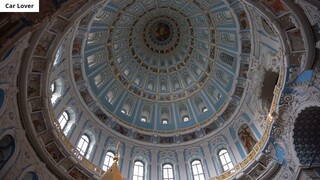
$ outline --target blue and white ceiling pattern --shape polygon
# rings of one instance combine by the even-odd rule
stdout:
[[[81,20],[74,42],[72,52],[73,59],[83,58],[84,62],[74,61],[73,69],[74,77],[84,101],[98,118],[115,131],[145,142],[164,143],[185,142],[208,134],[223,125],[235,111],[242,97],[244,90],[251,46],[250,39],[240,38],[240,33],[250,34],[249,22],[242,6],[239,2],[230,3],[222,1],[190,1],[151,0],[147,1],[110,1],[103,8],[96,12],[91,12]],[[83,88],[83,82],[89,81],[90,88]]]

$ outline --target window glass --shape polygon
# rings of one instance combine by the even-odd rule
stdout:
[[[144,180],[144,164],[140,161],[135,161],[133,171],[133,180]]]
[[[233,169],[233,164],[229,155],[228,151],[225,149],[221,149],[223,150],[220,150],[218,154],[219,156],[220,162],[224,172],[229,170]]]
[[[63,130],[66,126],[67,122],[70,120],[69,117],[68,113],[65,111],[60,115],[60,116],[58,120],[61,130]]]
[[[171,164],[166,164],[164,165],[163,166],[163,180],[174,180],[174,177],[173,168]]]
[[[89,147],[90,140],[88,136],[85,134],[83,135],[82,135],[78,143],[77,148],[82,156],[85,156]]]
[[[103,168],[104,171],[108,170],[111,166],[113,163],[114,153],[110,151],[109,150],[106,154],[104,161]]]
[[[193,178],[195,180],[205,180],[204,174],[203,171],[202,165],[200,160],[195,160],[191,163]]]

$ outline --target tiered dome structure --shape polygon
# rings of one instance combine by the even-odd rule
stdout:
[[[253,0],[105,0],[57,1],[41,3],[42,11],[38,14],[9,14],[0,20],[4,35],[0,49],[0,153],[4,155],[0,162],[0,179],[98,179],[109,169],[114,174],[112,163],[115,156],[122,178],[130,180],[162,179],[167,180],[244,179],[295,179],[316,176],[320,158],[317,152],[319,142],[315,138],[317,134],[317,120],[319,116],[319,61],[319,6],[315,1]],[[120,145],[119,156],[115,154],[118,150],[118,141]]]
[[[96,116],[106,123],[112,123],[116,131],[126,135],[131,128],[140,133],[133,138],[143,141],[153,143],[173,143],[187,141],[209,133],[221,126],[230,119],[219,117],[230,103],[230,109],[236,106],[229,101],[239,102],[242,94],[238,95],[238,99],[232,98],[236,86],[232,84],[237,78],[240,65],[235,56],[238,50],[236,35],[236,21],[229,11],[223,11],[221,15],[227,14],[220,21],[220,28],[216,26],[214,18],[208,13],[210,9],[203,4],[191,2],[181,8],[183,2],[161,3],[153,2],[127,2],[119,3],[111,2],[92,16],[88,17],[89,23],[79,27],[78,32],[88,33],[87,39],[77,36],[74,43],[81,43],[86,45],[73,54],[74,58],[79,54],[83,55],[85,62],[81,66],[84,71],[80,72],[74,68],[74,74],[80,75],[90,85],[90,89],[81,93],[84,101],[88,95],[93,99],[85,101],[89,107],[92,101],[96,102],[94,112]],[[228,27],[230,32],[222,32],[222,27]],[[224,38],[216,42],[217,33]],[[237,91],[243,91],[243,87],[238,87]],[[226,4],[221,4],[221,8],[226,8]],[[200,135],[195,133],[196,128]]]

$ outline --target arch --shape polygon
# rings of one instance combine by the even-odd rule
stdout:
[[[125,76],[129,77],[134,70],[135,69],[134,65],[130,65],[126,67],[123,72]]]
[[[117,87],[113,87],[107,94],[105,98],[106,98],[107,101],[111,104],[113,104],[119,95],[120,93],[119,94],[119,89]]]
[[[234,57],[233,56],[228,54],[224,52],[221,52],[220,55],[220,59],[222,62],[231,66],[233,66],[234,61]]]
[[[113,151],[108,150],[105,154],[105,155],[102,168],[105,172],[107,170],[112,166],[113,162],[113,159],[115,155]]]
[[[216,102],[219,101],[222,96],[214,85],[210,84],[207,86],[207,91],[211,98],[214,98],[212,99]]]
[[[139,72],[138,75],[134,78],[134,82],[138,87],[141,83],[142,85],[143,78],[144,80],[145,74],[143,72]]]
[[[160,81],[160,90],[163,91],[167,91],[168,87],[167,89],[167,81],[163,79]]]
[[[73,108],[71,107],[67,107],[60,115],[58,119],[59,126],[61,131],[63,131],[64,134],[67,135],[71,128],[71,127],[75,122],[76,118],[76,114]]]
[[[89,33],[88,36],[87,40],[87,44],[91,44],[101,41],[102,37],[102,33],[100,32],[92,32],[94,33]]]
[[[231,46],[235,46],[236,42],[236,35],[233,33],[221,33],[220,35],[221,41],[224,45]]]
[[[217,79],[225,86],[227,86],[229,84],[230,80],[230,78],[228,74],[224,71],[219,68],[216,68],[216,70],[215,74]]]
[[[186,105],[184,104],[180,104],[178,107],[180,117],[182,122],[186,122],[190,120],[190,117],[188,109]]]
[[[141,121],[144,122],[150,122],[151,114],[151,107],[148,105],[144,105],[142,109],[141,116]]]
[[[173,165],[170,163],[164,163],[162,166],[162,179],[165,180],[172,180],[176,179],[173,177],[175,177]]]
[[[60,77],[59,79],[57,79],[52,83],[51,84],[50,89],[52,94],[51,95],[51,101],[52,105],[55,105],[60,97],[62,96],[63,92],[63,81]]]
[[[93,151],[94,146],[96,143],[96,139],[95,135],[92,131],[88,130],[84,130],[80,137],[79,138],[78,142],[76,147],[79,152],[80,156],[77,158],[86,157],[88,160],[91,156]]]
[[[133,174],[133,180],[145,180],[146,176],[146,171],[145,169],[146,167],[144,162],[140,160],[136,160],[134,161]]]
[[[165,107],[161,107],[161,112],[160,116],[161,120],[161,124],[169,124],[170,122],[170,112],[169,108]]]
[[[154,79],[149,79],[148,83],[147,84],[147,88],[148,90],[153,91],[155,88],[155,84]]]
[[[14,139],[11,135],[7,134],[8,135],[4,135],[0,140],[0,172],[6,164],[10,159],[14,153],[15,149],[15,143]]]
[[[127,100],[125,101],[123,106],[121,110],[122,113],[128,116],[130,116],[134,106],[134,101],[133,99],[129,97],[130,98],[125,99]]]
[[[233,169],[234,166],[230,157],[229,153],[227,149],[223,148],[224,149],[219,150],[218,155],[220,163],[220,165],[222,168],[222,170],[223,172]]]
[[[218,23],[223,24],[232,23],[233,21],[233,19],[230,11],[228,10],[229,11],[225,11],[218,13],[216,16],[216,20],[217,18]]]
[[[191,77],[190,76],[187,72],[184,72],[182,75],[182,76],[184,80],[186,85],[190,85],[192,81]]]
[[[199,96],[197,96],[194,100],[194,104],[196,107],[199,113],[203,114],[207,112],[208,110],[208,109],[204,101],[203,102],[203,98]]]
[[[246,124],[242,124],[238,131],[238,136],[243,146],[247,153],[248,154],[250,153],[257,142],[257,140],[253,133],[252,134],[251,128]]]
[[[94,81],[95,85],[99,88],[100,87],[108,80],[108,73],[107,71],[103,71],[103,72],[94,77]]]
[[[202,163],[200,159],[195,159],[191,161],[191,168],[192,176],[194,180],[205,180],[204,170],[203,169]]]
[[[86,134],[82,134],[77,144],[77,148],[79,152],[82,156],[86,156],[88,152],[89,146],[89,145],[91,142],[90,137]]]
[[[60,129],[63,130],[66,126],[69,120],[70,120],[69,113],[67,111],[63,111],[59,118],[58,117],[59,126],[60,124]]]
[[[94,67],[96,65],[103,60],[103,59],[105,52],[103,51],[98,51],[100,52],[96,52],[96,53],[91,55],[87,57],[87,63],[89,67],[90,68]]]
[[[180,85],[179,81],[177,77],[173,77],[172,80],[172,84],[173,90],[179,90],[180,89]]]

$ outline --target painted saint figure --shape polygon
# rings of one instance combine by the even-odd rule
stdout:
[[[241,126],[238,133],[239,138],[245,148],[246,152],[249,153],[250,153],[253,148],[257,142],[257,141],[254,137],[250,129],[247,124],[245,124]]]

